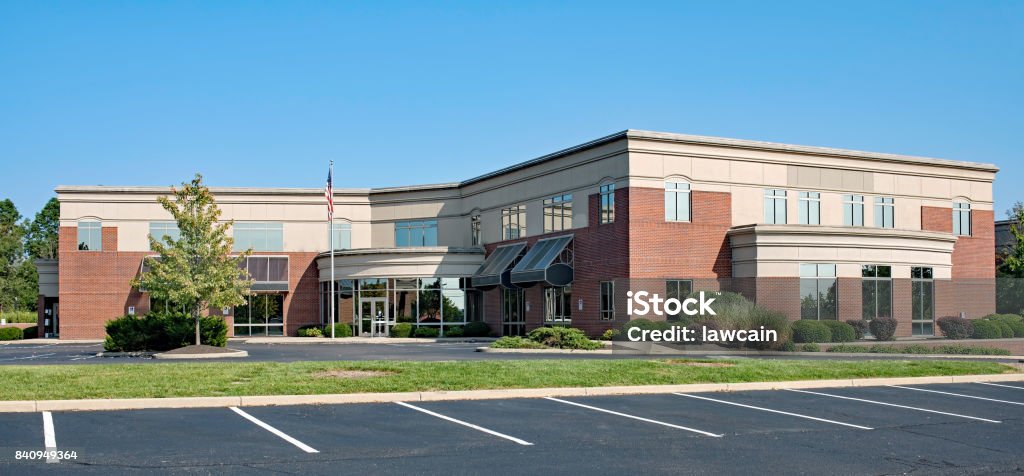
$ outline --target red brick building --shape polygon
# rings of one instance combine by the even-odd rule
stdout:
[[[672,297],[699,290],[732,290],[794,319],[848,319],[892,316],[899,320],[898,335],[933,335],[935,318],[950,315],[980,316],[994,311],[994,229],[991,186],[998,168],[988,164],[632,130],[621,132],[472,179],[449,184],[372,189],[336,189],[334,233],[328,232],[322,189],[213,188],[225,220],[232,220],[236,250],[255,249],[247,265],[257,284],[246,306],[210,312],[228,319],[233,335],[294,335],[299,327],[327,322],[333,234],[337,321],[350,323],[362,335],[384,334],[397,322],[408,322],[444,333],[471,321],[484,320],[496,334],[519,334],[541,325],[568,324],[594,335],[626,323],[625,291],[644,290]],[[129,313],[142,314],[161,304],[129,285],[150,253],[147,236],[176,235],[176,226],[155,199],[170,193],[167,187],[58,186],[61,205],[60,253],[57,262],[40,262],[40,329],[63,338],[100,338],[105,321]]]

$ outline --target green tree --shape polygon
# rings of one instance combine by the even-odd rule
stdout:
[[[1012,209],[1007,212],[1010,223],[1010,232],[1014,239],[1013,243],[1007,248],[1000,251],[997,261],[998,265],[997,270],[996,296],[997,312],[1004,313],[1021,313],[1024,309],[1024,204],[1017,202]]]
[[[232,257],[233,239],[226,235],[233,222],[218,223],[221,212],[208,188],[202,184],[202,175],[197,174],[192,181],[183,183],[180,189],[172,187],[173,198],[161,197],[157,200],[175,219],[180,233],[177,239],[165,235],[161,241],[149,236],[151,248],[160,257],[149,261],[149,270],[133,281],[135,287],[143,285],[152,298],[173,302],[186,308],[195,320],[195,344],[200,345],[200,319],[203,311],[212,307],[238,306],[244,304],[252,284],[240,271],[240,266],[250,254],[251,249]]]
[[[24,226],[19,223],[21,216],[11,199],[0,200],[0,312],[27,308],[30,303],[24,301],[25,278],[22,266],[25,261],[24,247],[22,242],[24,235]],[[36,299],[29,299],[33,304]]]
[[[32,259],[56,259],[58,255],[59,231],[59,216],[60,208],[59,201],[55,198],[51,198],[45,205],[41,211],[36,214],[34,218],[28,226],[25,242],[26,251]]]

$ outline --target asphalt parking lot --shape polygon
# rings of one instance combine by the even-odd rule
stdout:
[[[198,409],[0,414],[0,474],[78,473],[117,474],[145,471],[164,473],[427,473],[562,474],[683,473],[889,474],[900,473],[947,474],[984,474],[1017,472],[1024,466],[1024,383],[995,384],[969,383],[915,386],[593,397]],[[60,451],[74,451],[78,458],[49,463],[16,459],[16,451],[42,450],[47,445]]]
[[[584,359],[665,358],[675,356],[694,358],[763,358],[786,359],[839,359],[848,360],[871,359],[927,359],[935,357],[923,356],[897,356],[882,354],[867,354],[852,356],[838,356],[824,352],[817,355],[797,354],[792,355],[782,354],[766,355],[748,354],[730,355],[689,352],[684,354],[576,353],[568,354],[546,353],[521,354],[476,352],[476,348],[489,343],[453,342],[342,344],[252,344],[241,341],[230,341],[228,347],[248,351],[249,357],[228,360],[234,362],[273,362],[359,360],[407,360],[430,361],[457,360],[562,359]],[[182,360],[161,360],[137,357],[96,357],[103,349],[101,344],[12,343],[0,345],[0,365],[102,364],[117,363],[157,363],[180,362]],[[1017,362],[1017,359],[994,359],[1003,362]]]

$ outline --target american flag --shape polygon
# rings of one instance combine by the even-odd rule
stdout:
[[[329,169],[329,173],[327,179],[325,191],[325,198],[327,202],[328,216],[328,221],[334,220],[333,219],[334,208],[333,203],[332,178],[332,173]]]

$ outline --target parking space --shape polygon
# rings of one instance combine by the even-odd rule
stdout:
[[[156,469],[162,472],[241,472],[257,469],[291,472],[326,472],[343,468],[348,472],[417,473],[451,472],[453,466],[467,472],[555,473],[644,471],[682,473],[765,471],[829,474],[909,472],[1000,472],[1024,465],[1024,384],[968,384],[710,393],[335,405],[52,413],[53,442],[59,450],[76,451],[78,458],[53,464],[15,460],[14,450],[42,450],[46,439],[42,414],[0,414],[0,474],[16,474],[75,469],[111,473]]]

